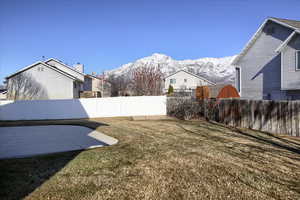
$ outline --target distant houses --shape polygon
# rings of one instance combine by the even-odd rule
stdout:
[[[7,99],[14,100],[24,100],[47,99],[67,99],[84,97],[83,95],[85,87],[87,87],[88,83],[85,83],[90,75],[84,74],[84,66],[79,63],[72,67],[56,59],[51,58],[45,61],[40,61],[32,64],[6,77],[7,91]],[[101,86],[101,82],[105,82],[100,78],[96,78],[99,80],[99,89],[94,89],[97,87],[92,87],[89,91],[94,91],[97,93],[92,97],[99,97],[103,96],[103,92]],[[98,82],[92,81],[95,86]],[[110,95],[106,94],[108,96]]]
[[[232,64],[236,66],[236,87],[239,91],[242,98],[253,99],[280,100],[291,100],[300,99],[300,21],[275,18],[268,18],[263,23],[247,44],[239,55],[235,59]]]
[[[111,95],[111,84],[105,79],[103,75],[96,75],[96,73],[92,73],[92,75],[89,74],[85,75],[84,80],[83,88],[83,92],[81,93],[81,97],[92,98],[106,97],[110,97]]]
[[[205,86],[214,85],[216,84],[202,77],[184,70],[180,70],[176,72],[165,77],[164,92],[165,93],[167,93],[170,86],[170,84],[173,88],[175,93],[176,92],[191,92],[196,89],[197,86]]]

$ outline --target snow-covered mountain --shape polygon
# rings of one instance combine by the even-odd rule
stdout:
[[[202,76],[211,81],[222,84],[227,83],[229,84],[234,82],[235,72],[235,68],[231,64],[235,56],[226,57],[220,58],[204,58],[193,60],[174,60],[169,56],[162,54],[154,53],[153,55],[139,59],[131,63],[125,64],[115,69],[106,72],[106,75],[109,75],[113,74],[117,76],[126,74],[130,73],[134,69],[139,67],[154,66],[159,66],[164,75],[168,75],[182,69],[196,74]]]

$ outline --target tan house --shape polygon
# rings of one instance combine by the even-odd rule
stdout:
[[[84,78],[83,91],[82,93],[81,91],[81,97],[84,98],[91,98],[110,97],[111,95],[111,84],[106,81],[103,76],[95,75],[97,74],[89,75],[91,74],[86,74]]]

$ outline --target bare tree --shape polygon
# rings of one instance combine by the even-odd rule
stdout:
[[[10,78],[7,85],[7,91],[8,89],[7,95],[8,99],[15,100],[28,100],[41,99],[45,99],[47,98],[47,94],[45,90],[40,83],[39,83],[28,73],[24,72],[16,75],[15,76]]]
[[[160,95],[162,94],[163,80],[163,75],[158,64],[158,66],[151,65],[147,65],[149,66],[142,66],[137,68],[133,70],[132,75],[133,90],[136,95]]]
[[[114,75],[110,75],[107,80],[111,85],[111,96],[127,96],[131,89],[131,80],[129,76],[127,75],[116,76]]]

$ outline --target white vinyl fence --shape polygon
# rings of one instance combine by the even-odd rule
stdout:
[[[34,120],[57,119],[68,119],[91,118],[104,117],[139,116],[166,115],[166,96],[139,96],[137,97],[120,97],[98,98],[78,99],[56,100],[44,100],[22,101],[0,101],[0,120]]]

